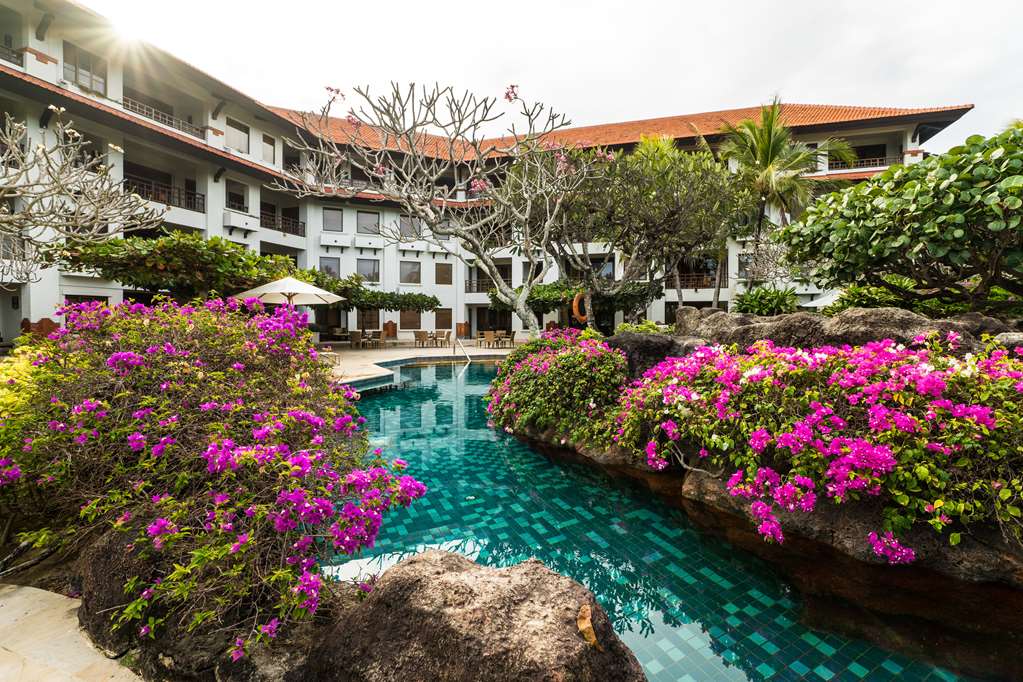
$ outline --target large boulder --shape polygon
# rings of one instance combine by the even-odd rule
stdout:
[[[606,614],[588,590],[571,579],[556,574],[535,559],[502,569],[483,567],[459,555],[432,550],[406,560],[386,571],[364,602],[350,612],[322,639],[322,645],[309,657],[309,679],[378,682],[400,679],[462,681],[599,680],[603,682],[638,681],[646,679],[637,661],[613,631]]]
[[[669,335],[623,332],[610,337],[606,340],[610,347],[622,350],[628,359],[629,375],[634,378],[641,376],[647,369],[660,362],[666,357],[684,355],[692,350]]]
[[[776,345],[802,347],[825,345],[858,345],[885,339],[907,344],[917,336],[936,331],[944,336],[953,331],[961,337],[960,352],[964,353],[978,350],[982,346],[981,337],[988,335],[1003,339],[1015,339],[1012,327],[999,320],[977,313],[968,313],[945,319],[931,319],[908,310],[888,307],[884,308],[850,308],[830,318],[814,313],[800,312],[769,317],[687,308],[677,333],[706,340],[711,343],[734,344],[744,348],[761,339],[771,339]]]
[[[79,624],[101,651],[109,657],[120,657],[134,644],[135,638],[131,627],[112,629],[118,611],[135,598],[135,595],[126,595],[124,589],[125,583],[133,577],[148,574],[152,564],[142,558],[133,550],[131,533],[110,530],[88,546],[79,559],[82,601],[78,613]]]

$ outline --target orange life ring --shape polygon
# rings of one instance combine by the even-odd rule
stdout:
[[[585,323],[589,316],[582,314],[580,304],[584,297],[584,293],[580,292],[575,295],[572,304],[572,309],[573,317],[580,323]]]

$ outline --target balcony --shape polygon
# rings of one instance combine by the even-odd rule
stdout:
[[[0,59],[14,64],[20,66],[24,66],[24,53],[15,50],[9,47],[0,44]]]
[[[273,213],[265,212],[261,212],[260,217],[260,227],[277,230],[283,233],[303,237],[306,235],[304,222],[287,216],[279,216]]]
[[[716,273],[682,273],[680,276],[680,284],[683,289],[691,289],[695,290],[700,289],[714,288],[716,280]],[[668,276],[665,281],[666,288],[675,289],[675,281],[673,276]],[[727,276],[723,279],[727,280]]]
[[[204,129],[189,122],[175,117],[170,114],[128,97],[124,97],[122,101],[124,109],[195,137],[201,140],[205,139]]]
[[[899,156],[892,156],[868,158],[859,158],[849,163],[837,160],[828,160],[828,171],[841,170],[848,170],[887,167],[891,165],[903,163],[903,158],[900,154]]]
[[[465,280],[465,293],[488,293],[494,286],[492,282],[488,279],[484,280]]]
[[[124,186],[127,191],[137,194],[144,199],[201,213],[206,213],[206,199],[204,194],[186,190],[150,180],[129,175],[124,178]]]

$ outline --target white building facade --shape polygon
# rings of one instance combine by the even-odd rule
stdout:
[[[301,267],[320,268],[346,276],[357,271],[369,285],[388,291],[420,292],[437,296],[441,307],[434,312],[334,311],[319,314],[325,336],[342,329],[397,327],[399,337],[410,338],[414,330],[452,329],[469,336],[483,329],[522,329],[520,321],[508,312],[490,310],[487,279],[458,257],[425,242],[392,244],[379,234],[381,227],[398,223],[401,214],[397,206],[364,193],[347,200],[299,199],[268,187],[299,159],[283,140],[296,134],[293,123],[280,111],[263,105],[154,46],[121,44],[105,19],[78,5],[64,1],[4,0],[0,7],[0,110],[28,123],[28,145],[52,139],[50,105],[59,106],[96,149],[104,151],[114,176],[135,192],[166,209],[166,226],[223,237],[261,253],[288,255]],[[839,135],[856,148],[860,160],[851,167],[821,167],[820,177],[862,179],[893,164],[922,159],[921,143],[966,113],[972,106],[908,109],[786,105],[786,119],[798,138],[808,143]],[[118,283],[52,268],[41,271],[37,282],[4,282],[0,294],[0,338],[8,342],[29,326],[41,329],[65,300],[103,299],[114,304],[131,295]],[[565,137],[625,151],[644,134],[668,134],[684,145],[691,143],[694,121],[703,126],[710,142],[723,123],[757,115],[756,108],[571,129]],[[713,276],[696,266],[684,279],[682,301],[688,305],[709,305],[713,296]],[[731,244],[720,302],[725,306],[742,289],[741,244]],[[671,288],[648,308],[648,317],[658,322],[670,319],[679,294]],[[501,264],[514,286],[522,283],[523,264],[510,255]],[[804,286],[798,292],[805,301],[821,292]]]

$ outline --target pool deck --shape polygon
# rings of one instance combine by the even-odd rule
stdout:
[[[12,682],[63,681],[100,682],[128,682],[142,679],[116,661],[107,658],[91,644],[78,625],[77,612],[80,600],[32,587],[0,584],[0,680]]]
[[[465,362],[466,358],[461,348],[456,347],[454,354],[451,348],[434,348],[395,347],[375,349],[341,349],[324,355],[335,361],[335,376],[346,383],[351,383],[357,386],[377,380],[383,380],[394,376],[394,366],[418,362]],[[493,348],[466,346],[465,351],[474,361],[500,359],[507,355],[511,349],[507,348]]]

